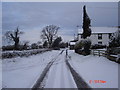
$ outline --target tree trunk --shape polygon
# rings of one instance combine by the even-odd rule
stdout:
[[[18,48],[19,42],[19,37],[18,37],[14,39],[15,43],[14,45],[15,49],[16,50],[20,49]]]

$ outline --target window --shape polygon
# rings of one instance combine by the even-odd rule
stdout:
[[[98,44],[102,44],[102,42],[98,42]]]
[[[102,39],[102,34],[98,34],[98,39]]]
[[[110,38],[112,35],[113,34],[109,33],[109,40]]]

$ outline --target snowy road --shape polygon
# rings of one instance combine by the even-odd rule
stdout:
[[[50,71],[48,73],[47,77],[45,78],[47,78],[45,86],[45,88],[77,88],[76,84],[69,69],[66,65],[65,60],[65,52],[63,52],[57,59],[53,64],[51,68],[50,67]]]
[[[87,85],[87,84],[79,75],[71,66],[69,63],[69,56],[66,54],[69,52],[65,52],[68,50],[63,50],[57,55],[59,56],[57,56],[50,61],[46,67],[43,72],[40,76],[37,81],[33,87],[33,90],[36,88],[89,88],[90,90],[90,86]]]

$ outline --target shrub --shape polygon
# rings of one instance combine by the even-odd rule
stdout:
[[[111,47],[113,48],[108,48],[107,51],[109,54],[120,54],[120,47]]]
[[[4,51],[9,50],[14,50],[14,45],[10,45],[8,46],[2,46],[2,50]]]
[[[68,47],[68,43],[62,42],[61,42],[59,46],[61,47],[59,48],[64,48]]]
[[[75,52],[78,52],[79,54],[88,55],[90,54],[91,41],[88,39],[84,39],[76,43],[75,48]]]
[[[35,43],[34,42],[31,46],[32,49],[38,49],[38,45]]]
[[[109,47],[119,47],[120,45],[120,29],[118,30],[113,34],[112,35],[110,38]]]
[[[75,49],[82,49],[83,45],[82,39],[81,41],[78,41],[75,45]]]

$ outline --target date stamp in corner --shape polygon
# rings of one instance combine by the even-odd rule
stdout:
[[[93,84],[100,83],[106,83],[106,81],[102,80],[89,80],[89,81],[90,84],[95,83]]]

